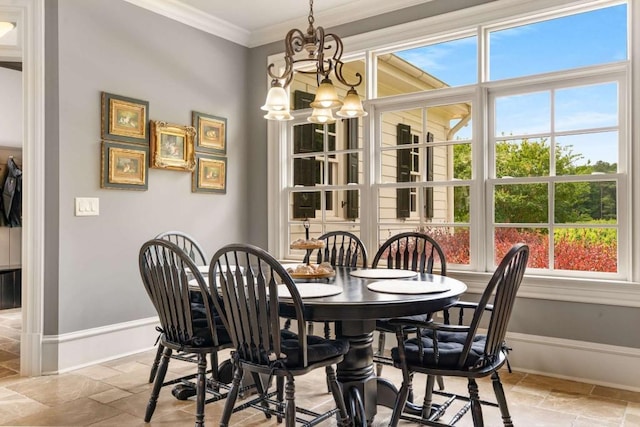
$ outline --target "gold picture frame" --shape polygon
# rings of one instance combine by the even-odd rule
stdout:
[[[108,93],[102,91],[102,114],[101,127],[103,140],[111,140],[145,145],[149,144],[148,118],[149,102]]]
[[[192,175],[192,192],[213,193],[226,193],[227,170],[227,159],[224,157],[197,153],[196,158],[196,167]]]
[[[105,141],[102,141],[101,152],[101,188],[110,189],[133,190],[148,190],[148,157],[149,149],[138,145]]]
[[[192,111],[192,124],[196,130],[196,151],[201,152],[207,152],[215,154],[226,154],[226,137],[227,119],[199,112]]]
[[[196,132],[194,127],[172,124],[162,121],[150,121],[151,147],[150,166],[154,168],[166,169],[184,171],[193,171],[195,167],[195,160],[193,140]]]

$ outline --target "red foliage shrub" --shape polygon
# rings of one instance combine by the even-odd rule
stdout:
[[[554,269],[561,270],[607,272],[617,272],[617,247],[615,243],[607,242],[596,243],[589,241],[572,240],[561,238],[555,242],[554,253]],[[509,228],[497,228],[495,234],[495,261],[497,265],[513,245],[520,242],[527,244],[530,249],[528,268],[549,269],[549,235],[532,230]],[[432,236],[441,246],[446,256],[448,264],[469,264],[470,257],[469,248],[469,230],[465,228],[456,229],[454,233],[450,233],[446,228],[433,228],[419,230]]]

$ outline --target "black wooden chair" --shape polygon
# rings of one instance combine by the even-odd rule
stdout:
[[[390,425],[395,427],[401,419],[434,426],[453,425],[471,408],[474,427],[484,426],[481,404],[499,406],[504,426],[513,426],[498,370],[506,362],[505,337],[517,292],[525,272],[530,249],[525,244],[517,244],[507,253],[494,273],[476,306],[472,320],[468,326],[448,325],[443,323],[410,321],[406,319],[393,319],[389,322],[395,325],[398,346],[391,350],[395,366],[402,368],[403,382],[395,404]],[[403,412],[412,386],[414,373],[428,374],[425,395],[420,417]],[[433,376],[454,376],[468,378],[469,397],[433,391]],[[476,378],[491,376],[497,404],[480,400]],[[467,402],[453,417],[448,425],[436,420],[441,418],[446,410],[457,398]],[[432,407],[433,393],[447,397],[446,401],[438,407]],[[485,313],[489,318],[486,333],[480,333],[479,329]],[[417,337],[407,339],[406,327],[414,328]]]
[[[154,239],[145,243],[139,251],[139,269],[144,286],[158,314],[160,322],[160,343],[164,349],[145,414],[145,422],[149,422],[155,410],[161,387],[197,377],[195,386],[196,394],[196,426],[204,426],[204,414],[205,396],[207,392],[214,395],[206,401],[215,401],[226,397],[227,393],[221,393],[220,389],[230,388],[218,382],[217,351],[231,346],[231,340],[219,317],[215,316],[214,306],[206,282],[197,269],[195,264],[179,246],[162,239]],[[166,382],[164,380],[173,350],[197,355],[197,374]],[[191,298],[193,279],[202,297],[202,307],[192,305]],[[211,379],[207,380],[207,355],[211,355]]]
[[[178,231],[169,231],[158,234],[155,238],[169,241],[175,244],[189,256],[196,266],[203,266],[207,265],[207,258],[204,251],[197,241],[188,234]],[[161,357],[165,347],[159,343],[157,351],[151,369],[149,379],[149,384],[154,381]],[[171,358],[184,361],[197,363],[197,356],[193,354],[189,354],[181,351],[172,354]],[[198,291],[192,291],[191,296],[192,304],[199,305],[203,305],[202,297]]]
[[[342,361],[349,348],[348,342],[307,335],[303,302],[293,280],[280,263],[264,250],[250,245],[235,244],[222,247],[213,257],[210,265],[209,282],[216,306],[233,342],[232,359],[234,371],[231,387],[220,422],[220,427],[226,427],[233,412],[250,407],[263,411],[268,418],[275,414],[280,422],[284,418],[288,427],[294,426],[297,420],[311,426],[338,414],[338,425],[346,425],[348,417],[342,393],[332,366]],[[321,367],[325,369],[337,407],[320,414],[296,406],[294,377],[304,374]],[[250,372],[259,392],[257,397],[234,408],[245,370]],[[291,304],[286,316],[295,319],[296,333],[282,329],[278,296],[279,292],[286,290],[291,296]],[[269,392],[270,380],[263,384],[263,376],[276,377],[276,391]]]
[[[440,246],[432,237],[420,232],[404,232],[391,237],[381,245],[374,257],[371,268],[377,268],[384,264],[390,269],[399,269],[410,270],[423,273],[446,275],[446,258]],[[393,360],[389,357],[384,355],[386,333],[394,333],[396,328],[385,319],[376,321],[376,329],[379,334],[378,349],[374,355],[377,375],[380,376],[384,365],[393,365]],[[431,318],[431,313],[409,317],[414,320],[426,321]],[[438,379],[440,389],[444,388],[442,380]]]

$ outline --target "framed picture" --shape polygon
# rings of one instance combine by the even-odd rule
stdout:
[[[193,140],[195,135],[195,129],[191,126],[185,126],[172,124],[162,121],[151,121],[151,155],[150,166],[156,168],[186,171],[193,171],[195,167],[195,161]]]
[[[149,148],[142,146],[130,144],[102,141],[101,156],[101,188],[111,189],[132,190],[147,190],[148,186],[148,160]]]
[[[207,152],[218,154],[226,154],[226,126],[227,122],[225,118],[218,117],[194,111],[192,113],[192,124],[196,129],[197,133],[196,138],[196,151]]]
[[[196,157],[196,167],[192,175],[192,192],[217,193],[226,193],[226,173],[227,159],[223,157],[198,153]]]
[[[102,112],[101,117],[102,139],[149,145],[148,121],[149,102],[102,92]]]

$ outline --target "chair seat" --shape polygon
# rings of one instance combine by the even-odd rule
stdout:
[[[307,336],[307,352],[308,364],[314,364],[346,354],[349,349],[349,342],[345,340],[339,340],[327,339],[317,336]],[[281,344],[282,351],[288,356],[284,364],[291,369],[303,367],[302,362],[299,358],[299,342],[297,338],[285,338],[283,335],[283,340]],[[287,335],[292,333],[288,331]]]
[[[460,356],[463,350],[464,344],[468,334],[464,332],[449,332],[439,331],[437,343],[438,349],[438,361],[435,357],[434,346],[434,341],[429,331],[421,337],[423,349],[422,358],[421,356],[417,339],[413,338],[405,341],[405,351],[407,363],[412,366],[420,366],[425,368],[444,369],[457,369]],[[473,367],[484,355],[486,336],[482,335],[478,335],[474,337],[472,346],[463,368]],[[398,347],[394,347],[391,352],[392,358],[396,364],[400,364],[400,360]]]

